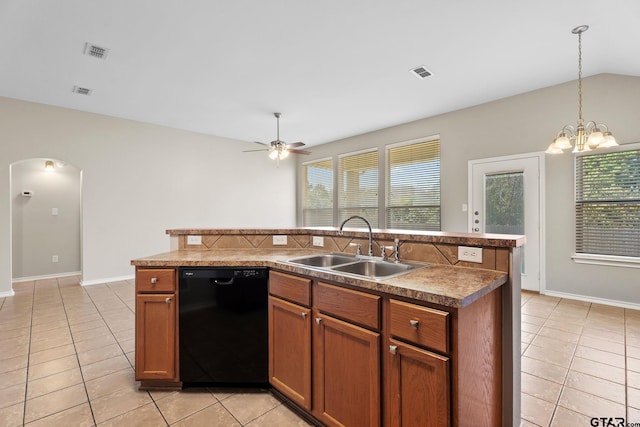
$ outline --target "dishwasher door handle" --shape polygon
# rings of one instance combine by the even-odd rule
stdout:
[[[234,279],[233,277],[226,281],[220,281],[217,279],[213,279],[213,283],[217,285],[230,285],[234,283]]]

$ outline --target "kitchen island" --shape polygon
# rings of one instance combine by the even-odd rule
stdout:
[[[144,342],[154,342],[144,335],[145,320],[154,324],[148,333],[163,331],[163,336],[176,335],[176,317],[162,320],[158,329],[158,316],[179,297],[176,285],[178,268],[186,266],[217,266],[268,267],[270,271],[270,382],[281,395],[327,425],[366,422],[370,425],[397,425],[408,422],[416,412],[414,404],[433,409],[417,413],[432,415],[432,425],[510,425],[520,419],[519,402],[520,343],[519,330],[519,272],[513,272],[511,267],[519,264],[519,247],[525,242],[522,236],[483,235],[459,233],[428,233],[379,230],[372,234],[379,247],[400,239],[400,261],[428,262],[430,266],[385,279],[372,279],[306,267],[289,262],[292,258],[324,252],[354,252],[354,243],[363,243],[368,236],[364,231],[347,231],[339,237],[334,229],[295,229],[270,230],[183,229],[169,231],[172,251],[131,261],[137,268],[138,298],[148,301],[152,293],[145,282],[153,280],[155,271],[167,274],[165,282],[173,280],[173,289],[154,296],[157,305],[167,304],[162,311],[152,310],[145,317],[144,302],[137,306],[137,353],[145,354]],[[363,384],[367,393],[351,393],[366,398],[356,406],[366,408],[361,414],[343,413],[339,402],[332,398],[336,393],[335,378],[328,378],[329,372],[339,372],[348,361],[337,362],[329,356],[340,348],[346,354],[359,354],[357,362],[339,375],[357,374],[358,365],[366,366],[367,378],[355,378],[338,388],[349,390],[349,383]],[[143,387],[180,387],[176,348],[179,337],[159,344],[169,352],[174,345],[174,356],[160,362],[174,365],[166,371],[153,369],[138,376]],[[458,261],[457,246],[481,248],[483,256],[480,264]],[[302,359],[296,361],[293,371],[291,355],[282,364],[284,348],[298,348]],[[298,331],[307,341],[290,342],[283,338],[283,331]],[[136,373],[145,366],[136,354]],[[402,388],[418,377],[410,393]],[[323,247],[312,246],[318,237],[322,237]],[[423,390],[426,383],[439,385],[434,389]],[[295,312],[302,315],[296,321],[290,314]]]

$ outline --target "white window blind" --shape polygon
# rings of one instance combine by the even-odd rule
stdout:
[[[426,230],[440,231],[440,140],[435,140],[421,142],[389,147],[387,154],[387,181],[386,220],[388,228]]]
[[[377,150],[345,155],[339,157],[338,173],[339,177],[338,208],[339,223],[353,215],[360,215],[367,219],[373,227],[378,227],[378,154]]]
[[[302,168],[303,182],[303,201],[302,205],[303,217],[303,226],[333,226],[333,191],[334,185],[333,164],[332,159],[325,159],[305,164],[304,163]]]
[[[640,257],[640,150],[630,150],[581,156],[576,158],[576,253],[636,257]]]

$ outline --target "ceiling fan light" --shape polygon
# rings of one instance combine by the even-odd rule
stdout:
[[[269,158],[273,159],[271,160],[276,160],[279,156],[279,155],[278,151],[274,149],[269,152]]]
[[[280,153],[280,159],[284,159],[288,157],[289,155],[289,151],[286,149],[282,149],[282,151]]]

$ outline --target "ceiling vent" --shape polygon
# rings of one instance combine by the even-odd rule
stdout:
[[[84,54],[92,57],[105,60],[108,54],[109,50],[109,49],[92,44],[87,42],[85,46]]]
[[[423,66],[419,66],[414,68],[410,71],[418,78],[423,79],[432,75],[432,72],[427,69],[427,68]]]
[[[88,96],[91,94],[92,90],[88,88],[76,86],[73,87],[73,92],[79,94]]]

